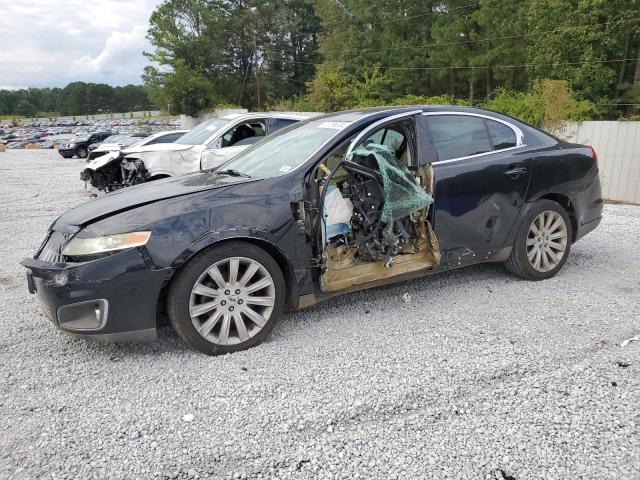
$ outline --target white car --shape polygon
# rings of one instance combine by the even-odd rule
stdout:
[[[177,176],[218,167],[254,143],[282,128],[308,118],[304,115],[279,113],[251,113],[249,114],[233,114],[209,120],[199,125],[172,144],[159,145],[137,148],[130,148],[124,151],[124,159],[122,163],[124,186],[132,185],[170,176]]]
[[[143,138],[148,138],[146,137],[137,137],[121,134],[113,135],[107,138],[102,142],[93,144],[89,146],[89,152],[87,158],[87,162],[88,162],[107,153],[122,150],[138,142]]]
[[[96,148],[92,153],[97,152],[100,156],[89,161],[80,176],[81,180],[88,182],[100,190],[109,191],[122,187],[122,176],[121,165],[123,156],[129,153],[145,149],[161,148],[161,149],[182,137],[189,130],[171,130],[169,131],[162,131],[143,138],[135,142],[124,148],[122,143],[114,143],[104,144]]]

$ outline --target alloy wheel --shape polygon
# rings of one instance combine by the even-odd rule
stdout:
[[[231,345],[243,343],[259,333],[268,321],[274,309],[275,301],[275,287],[273,279],[265,267],[255,260],[244,257],[231,257],[219,261],[207,268],[198,278],[191,291],[189,306],[191,320],[198,333],[207,340],[218,345]]]
[[[558,212],[551,210],[546,210],[538,215],[533,221],[529,229],[526,244],[527,256],[529,261],[533,268],[540,272],[547,272],[552,270],[560,264],[567,248],[568,236],[568,229],[564,219]]]

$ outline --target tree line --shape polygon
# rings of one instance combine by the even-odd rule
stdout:
[[[142,85],[130,85],[119,87],[114,87],[104,84],[73,82],[62,88],[33,88],[18,90],[0,90],[0,115],[16,115],[31,117],[40,115],[49,116],[70,116],[105,113],[138,111],[154,109],[155,107],[150,101],[146,91]]]
[[[560,95],[564,103],[586,117],[615,117],[640,113],[640,0],[367,0],[165,0],[151,16],[148,36],[154,49],[147,54],[153,63],[142,76],[151,99],[163,109],[191,115],[220,104],[236,104],[250,109],[281,108],[328,111],[358,106],[404,103],[416,100],[503,106],[527,111]]]

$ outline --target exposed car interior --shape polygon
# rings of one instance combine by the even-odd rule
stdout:
[[[438,244],[430,221],[430,206],[433,202],[433,173],[430,165],[417,165],[413,123],[406,121],[382,127],[371,134],[347,156],[350,140],[341,144],[322,161],[316,173],[316,180],[321,192],[323,210],[321,232],[323,272],[321,276],[322,292],[336,292],[367,284],[383,283],[385,279],[434,267],[440,260]]]
[[[247,139],[258,137],[264,137],[266,134],[266,128],[263,122],[254,120],[249,122],[239,124],[224,134],[222,138],[222,142],[221,146],[222,148],[245,144],[247,144]]]

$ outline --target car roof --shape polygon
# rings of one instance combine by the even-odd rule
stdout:
[[[179,129],[181,130],[168,130],[155,132],[148,136],[157,136],[166,135],[174,133],[185,133],[189,131],[190,130],[183,129]]]
[[[309,114],[292,113],[284,112],[253,112],[251,113],[243,113],[231,114],[225,115],[219,118],[231,120],[248,120],[260,118],[276,118],[296,120],[305,120],[310,118]]]
[[[496,118],[508,120],[512,122],[522,123],[519,120],[497,112],[472,107],[449,105],[412,105],[408,106],[401,106],[379,107],[356,109],[331,113],[307,119],[311,121],[326,120],[348,122],[356,122],[367,118],[374,119],[381,119],[392,114],[398,114],[407,113],[412,111],[419,110],[425,113],[432,112],[446,112],[469,113],[481,114],[491,116]]]

